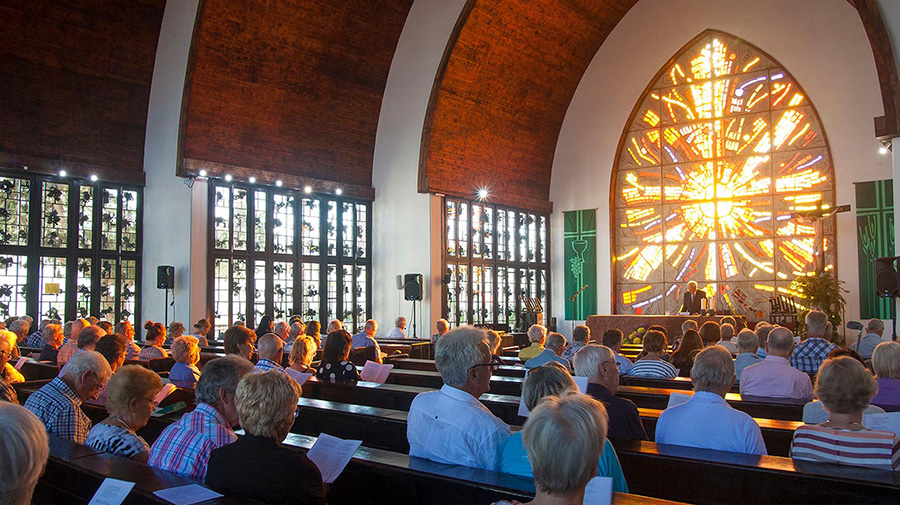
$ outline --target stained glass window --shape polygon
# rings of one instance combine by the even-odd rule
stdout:
[[[686,282],[695,279],[711,300],[712,308],[750,314],[769,309],[766,301],[775,292],[790,295],[789,282],[797,276],[814,270],[814,227],[800,214],[834,206],[833,167],[822,125],[806,93],[782,66],[751,44],[724,33],[708,31],[690,43],[663,68],[638,102],[623,136],[613,178],[614,224],[611,234],[615,259],[615,312],[661,314],[678,312]],[[834,229],[826,223],[824,231],[824,263],[827,270],[835,267]]]

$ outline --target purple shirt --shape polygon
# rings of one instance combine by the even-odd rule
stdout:
[[[878,393],[871,399],[870,404],[880,407],[887,412],[893,412],[900,411],[900,380],[889,378],[877,378],[878,388]]]
[[[813,388],[808,375],[790,366],[788,360],[782,357],[769,355],[762,362],[749,366],[744,369],[740,378],[740,392],[742,396],[751,396],[767,398],[798,399],[808,401],[813,398]]]

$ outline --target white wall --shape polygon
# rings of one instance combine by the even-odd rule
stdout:
[[[426,111],[434,79],[445,47],[465,0],[415,0],[399,39],[386,85],[377,131],[373,172],[373,182],[376,192],[373,214],[373,316],[382,324],[378,334],[387,333],[398,314],[411,319],[412,303],[403,301],[401,292],[396,289],[395,276],[409,273],[424,274],[426,287],[417,333],[419,337],[431,335],[433,322],[438,316],[440,286],[439,279],[432,275],[430,196],[417,193],[417,187],[420,146]]]
[[[200,244],[192,243],[191,222],[192,192],[175,173],[179,124],[184,82],[193,27],[199,0],[177,0],[167,2],[160,34],[151,87],[145,143],[144,163],[146,178],[144,198],[142,318],[163,322],[165,311],[164,291],[156,288],[156,273],[158,265],[171,265],[175,267],[175,307],[169,307],[169,321],[178,320],[188,323],[191,319],[190,304],[192,279],[190,273],[191,247],[206,247],[205,241]],[[194,286],[202,291],[205,284],[198,284],[195,279]]]
[[[586,71],[570,105],[558,140],[552,175],[551,198],[553,202],[551,268],[555,274],[563,271],[563,211],[598,207],[597,223],[608,223],[611,174],[617,146],[627,120],[640,95],[659,69],[686,43],[705,29],[713,28],[739,36],[772,55],[801,83],[818,111],[831,147],[836,176],[837,204],[855,204],[853,182],[892,178],[891,159],[876,152],[880,146],[874,137],[873,118],[883,114],[874,59],[859,16],[847,0],[757,0],[750,6],[742,0],[643,0],[633,7],[609,36]],[[838,215],[838,272],[849,290],[847,318],[854,319],[859,315],[855,216],[852,212]],[[611,256],[608,229],[598,228],[598,313],[611,314],[610,272]],[[555,275],[552,315],[563,321],[565,299],[561,276]],[[559,326],[568,331],[568,323]]]

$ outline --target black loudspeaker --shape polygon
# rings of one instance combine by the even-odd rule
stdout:
[[[875,264],[876,268],[875,273],[875,286],[878,296],[883,297],[897,297],[900,293],[900,276],[898,276],[897,262],[900,257],[885,257],[876,259]]]
[[[173,266],[158,266],[157,277],[157,287],[160,289],[174,289],[174,275],[175,271]]]
[[[423,293],[423,274],[404,274],[404,298],[408,301],[421,301]]]

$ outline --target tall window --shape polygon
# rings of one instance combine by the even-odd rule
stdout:
[[[243,321],[252,329],[266,313],[278,319],[298,314],[305,320],[317,320],[324,324],[335,318],[342,320],[348,330],[360,329],[370,314],[371,259],[370,255],[371,203],[335,197],[308,195],[295,191],[215,181],[210,185],[210,296],[215,334],[220,335],[234,322]]]
[[[523,298],[536,298],[541,301],[545,316],[549,311],[549,277],[548,216],[480,202],[444,198],[444,256],[445,277],[443,315],[452,325],[469,324],[507,324],[512,328],[518,328],[522,323]]]
[[[36,318],[56,318],[64,321],[93,315],[114,323],[121,320],[140,321],[141,188],[34,175],[25,176],[0,174],[0,317],[31,315]]]
[[[769,309],[766,301],[776,293],[792,294],[788,285],[796,276],[813,270],[814,226],[798,214],[834,206],[833,167],[824,131],[807,94],[782,66],[751,44],[724,33],[708,31],[687,45],[659,73],[639,101],[624,132],[613,178],[614,228],[611,232],[614,248],[616,313],[675,313],[681,305],[681,291],[686,282],[693,279],[708,292],[716,308],[751,314]],[[830,225],[824,231],[825,269],[832,269],[835,263],[834,231]]]

